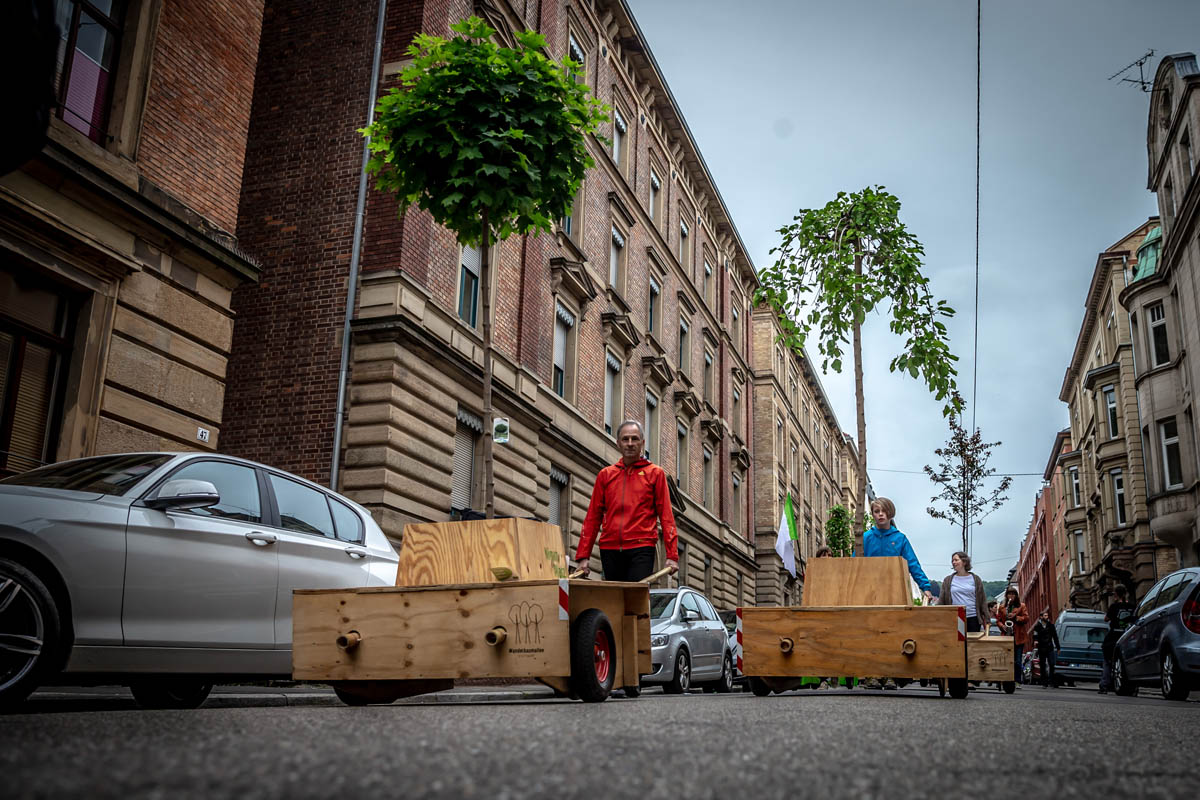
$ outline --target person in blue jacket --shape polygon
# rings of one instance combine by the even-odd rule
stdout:
[[[896,511],[894,503],[886,497],[879,497],[872,501],[870,508],[876,524],[864,534],[862,556],[867,557],[890,556],[900,556],[906,559],[911,576],[923,593],[927,605],[932,603],[931,583],[922,568],[911,544],[903,532],[898,529],[894,522]]]

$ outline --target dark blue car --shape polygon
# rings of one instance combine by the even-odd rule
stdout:
[[[1120,695],[1134,695],[1139,685],[1159,685],[1165,699],[1186,700],[1190,692],[1200,685],[1200,568],[1194,567],[1176,571],[1163,578],[1150,589],[1136,609],[1134,621],[1117,642],[1113,673],[1113,689]]]

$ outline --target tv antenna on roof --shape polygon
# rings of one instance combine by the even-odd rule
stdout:
[[[1142,57],[1128,65],[1108,78],[1109,82],[1119,78],[1121,79],[1117,82],[1129,83],[1138,85],[1142,92],[1149,93],[1152,91],[1152,82],[1145,79],[1144,74],[1144,66],[1155,54],[1154,50],[1150,49]],[[1121,77],[1126,73],[1131,71],[1134,67],[1138,68],[1139,78],[1125,77]]]

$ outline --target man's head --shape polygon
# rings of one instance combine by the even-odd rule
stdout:
[[[1125,585],[1117,584],[1114,588],[1114,594],[1118,601],[1125,601],[1127,598],[1127,591]]]
[[[1050,614],[1049,610],[1042,610],[1040,617],[1043,622],[1048,623],[1050,620]]]
[[[633,420],[626,420],[620,424],[617,430],[617,439],[623,460],[628,466],[643,456],[645,445],[643,429],[641,423]]]

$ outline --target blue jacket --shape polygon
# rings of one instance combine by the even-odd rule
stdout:
[[[863,557],[892,556],[901,556],[908,562],[910,574],[922,591],[928,591],[932,583],[925,574],[907,537],[894,524],[884,533],[874,526],[863,535]]]

